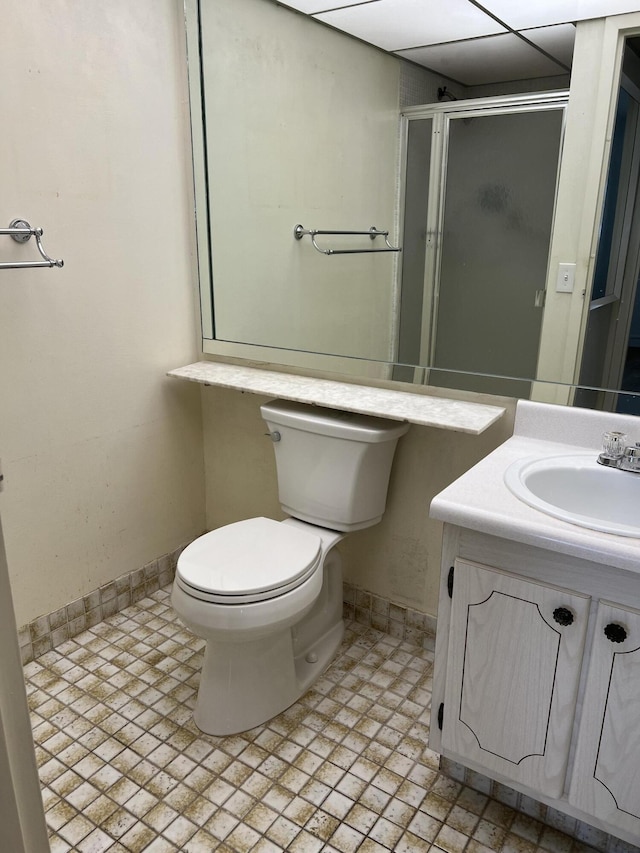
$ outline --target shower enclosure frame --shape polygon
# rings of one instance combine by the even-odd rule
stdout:
[[[447,184],[449,139],[452,122],[481,117],[560,110],[562,114],[555,179],[557,189],[569,96],[568,89],[548,92],[484,98],[414,106],[404,109],[401,114],[399,218],[399,232],[404,250],[404,255],[398,268],[397,292],[399,301],[396,339],[397,353],[396,361],[402,364],[418,364],[422,377],[396,377],[410,380],[428,381],[428,368],[434,367],[442,264],[442,240]],[[413,343],[413,358],[403,354],[402,327],[402,311],[403,263],[407,263],[406,208],[410,125],[417,120],[431,120],[431,148],[429,160],[428,185],[424,200],[427,208],[424,260],[424,274],[420,314],[419,351]],[[537,296],[539,307],[543,309],[545,284],[549,276],[547,251],[547,269]],[[551,234],[555,211],[551,211]],[[535,376],[522,377],[532,381]]]

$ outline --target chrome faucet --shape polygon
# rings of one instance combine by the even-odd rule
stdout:
[[[626,434],[619,431],[610,431],[603,434],[603,448],[597,459],[598,463],[606,466],[633,473],[640,473],[640,442],[628,443],[628,438]]]

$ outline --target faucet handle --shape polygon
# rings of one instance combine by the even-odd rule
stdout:
[[[626,444],[627,446],[627,435],[620,431],[608,431],[603,434],[602,443],[602,449],[603,455],[612,460],[618,459],[624,455]]]
[[[633,445],[628,446],[625,448],[623,457],[620,461],[619,466],[622,470],[640,473],[640,443],[637,442]]]

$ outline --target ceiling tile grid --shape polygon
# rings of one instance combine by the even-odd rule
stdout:
[[[636,11],[640,11],[640,0],[537,0],[533,4],[519,0],[445,0],[401,0],[275,0],[281,5],[294,9],[336,29],[468,86],[566,74],[570,69],[577,21]]]
[[[389,51],[450,42],[507,32],[506,28],[467,0],[447,0],[446,13],[442,12],[442,0],[376,0],[376,2],[347,7],[316,15],[317,19]]]
[[[519,30],[556,24],[567,23],[625,13],[639,10],[638,0],[537,0],[533,3],[526,3],[519,0],[488,0],[482,5],[513,29]]]

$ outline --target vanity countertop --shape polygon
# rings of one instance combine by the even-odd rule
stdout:
[[[529,457],[567,456],[585,451],[598,457],[602,432],[609,429],[620,429],[640,441],[640,418],[519,401],[514,435],[435,497],[431,503],[430,516],[435,519],[505,539],[640,573],[640,539],[600,532],[575,525],[545,514],[527,505],[510,492],[504,482],[504,473],[513,462]]]
[[[363,385],[215,362],[202,361],[169,372],[168,376],[188,380],[207,386],[217,386],[369,415],[447,430],[479,435],[504,415],[505,409],[501,407]]]

